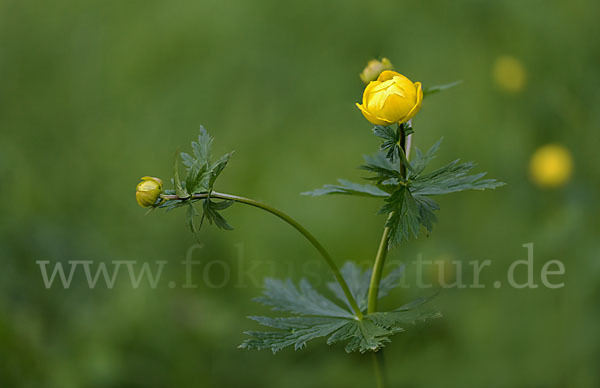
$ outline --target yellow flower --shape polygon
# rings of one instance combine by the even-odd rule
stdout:
[[[158,178],[146,176],[141,178],[143,180],[136,186],[136,200],[140,206],[145,207],[149,207],[155,204],[160,195],[162,191],[162,180]]]
[[[559,187],[565,184],[569,179],[572,173],[573,165],[571,154],[564,146],[557,144],[548,144],[537,149],[533,155],[530,162],[530,172],[532,180],[541,187]]]
[[[422,87],[420,82],[413,82],[404,76],[396,72],[387,70],[382,72],[376,80],[369,83],[364,90],[362,104],[356,104],[367,120],[376,125],[388,126],[395,123],[402,123],[406,122],[415,116],[421,108],[423,97]]]
[[[514,93],[520,92],[525,86],[527,77],[525,68],[519,60],[511,56],[501,56],[496,59],[493,69],[493,78],[498,87],[505,91],[505,92]]]
[[[390,62],[388,58],[382,58],[381,61],[374,59],[370,60],[360,75],[360,79],[366,84],[372,81],[376,80],[380,73],[386,70],[392,70],[394,65]]]

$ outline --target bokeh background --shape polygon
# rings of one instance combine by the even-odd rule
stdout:
[[[374,152],[380,143],[354,105],[364,88],[357,75],[371,57],[388,56],[400,72],[429,86],[463,79],[462,86],[427,98],[415,121],[415,145],[425,149],[443,135],[445,139],[437,164],[458,157],[474,161],[509,186],[490,192],[467,192],[440,198],[440,221],[430,238],[424,236],[390,253],[390,260],[410,262],[421,252],[425,260],[463,261],[463,278],[470,276],[469,260],[493,260],[481,277],[486,289],[450,289],[436,298],[445,318],[399,333],[385,351],[391,387],[600,387],[600,322],[599,191],[600,99],[598,3],[592,0],[500,1],[249,1],[27,1],[0,1],[0,217],[0,387],[345,387],[374,385],[370,358],[316,341],[303,351],[286,350],[278,354],[237,350],[247,331],[260,327],[244,317],[268,311],[250,300],[260,293],[260,286],[235,287],[235,278],[255,264],[254,276],[303,277],[303,263],[318,260],[315,251],[288,226],[256,209],[235,206],[225,211],[235,231],[202,230],[194,259],[203,262],[193,274],[198,289],[168,288],[168,280],[184,283],[181,262],[196,241],[185,226],[183,212],[144,214],[132,195],[140,176],[149,174],[169,180],[176,150],[187,150],[201,123],[216,137],[216,151],[237,151],[218,183],[219,190],[260,199],[293,215],[319,237],[341,264],[344,260],[371,261],[385,220],[376,214],[379,201],[343,197],[309,198],[298,194],[341,178],[360,179],[361,155]],[[99,286],[90,291],[84,276],[75,274],[71,288],[44,288],[38,262],[135,260],[152,264],[157,260],[167,260],[158,288],[133,289],[124,271],[113,289]],[[566,265],[563,289],[494,289],[493,281],[505,281],[508,265],[527,256],[523,243],[535,243],[535,281],[545,261],[559,259]],[[528,166],[535,150],[549,142],[564,146],[573,160],[569,178],[550,188],[534,184]],[[228,263],[232,280],[221,288],[210,288],[203,280],[205,265],[213,259]],[[384,304],[391,308],[432,290],[397,290]],[[211,283],[220,283],[227,274],[217,264],[205,273]],[[325,266],[310,268],[321,289],[328,276]],[[406,276],[409,284],[416,275],[409,265]]]

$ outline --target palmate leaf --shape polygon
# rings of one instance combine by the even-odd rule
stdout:
[[[321,188],[301,193],[302,195],[317,196],[333,194],[343,194],[364,196],[373,197],[388,197],[388,193],[375,186],[367,184],[360,184],[341,179],[338,179],[339,185],[325,185]]]
[[[475,166],[473,162],[461,163],[457,160],[429,173],[424,172],[439,150],[442,138],[425,153],[415,147],[412,160],[408,162],[400,147],[394,157],[381,151],[373,156],[365,156],[366,164],[359,168],[370,172],[374,175],[365,179],[376,182],[377,186],[358,184],[340,180],[341,185],[326,185],[322,188],[306,193],[313,196],[331,194],[341,194],[367,196],[384,198],[385,203],[379,210],[379,214],[391,214],[385,225],[390,227],[390,247],[398,244],[412,237],[418,237],[421,226],[429,233],[437,221],[435,213],[440,209],[438,205],[430,196],[445,194],[468,190],[494,189],[505,184],[494,179],[483,179],[487,173],[469,174]],[[373,133],[384,139],[383,151],[388,147],[396,147],[390,143],[397,141],[397,132],[390,128],[376,126]],[[401,163],[407,167],[406,178],[402,178]]]
[[[227,230],[233,229],[220,212],[232,205],[234,201],[224,201],[218,202],[209,198],[216,181],[226,166],[233,152],[223,155],[214,162],[211,161],[213,139],[202,126],[197,140],[191,143],[192,153],[181,152],[179,156],[182,163],[186,168],[186,174],[185,179],[181,179],[178,164],[179,158],[175,158],[173,178],[174,190],[165,190],[164,194],[171,195],[175,194],[180,198],[158,202],[155,206],[169,211],[180,207],[189,205],[186,215],[186,222],[193,233],[197,232],[205,221]],[[200,222],[196,224],[196,217],[200,215],[193,205],[197,201],[202,201],[202,212]],[[194,194],[207,194],[202,198],[194,198]]]
[[[404,240],[408,240],[412,234],[416,238],[418,235],[421,223],[419,205],[412,195],[408,187],[402,186],[386,199],[386,204],[383,205],[379,212],[381,214],[390,214],[385,226],[390,228],[390,235],[389,244],[392,246],[400,243]]]
[[[386,157],[393,162],[396,159],[398,146],[401,138],[400,130],[395,130],[388,126],[384,126],[376,125],[373,129],[373,133],[377,136],[383,139],[383,141],[379,149],[386,152]]]
[[[232,205],[233,205],[234,201],[229,201],[215,202],[209,198],[204,200],[203,201],[203,207],[202,221],[207,220],[210,224],[214,224],[216,226],[221,229],[228,230],[233,230],[233,228],[226,220],[221,214],[220,211],[225,209]]]
[[[390,341],[390,336],[404,330],[405,325],[414,323],[419,320],[440,317],[439,312],[433,308],[424,309],[420,300],[416,303],[407,305],[395,310],[385,313],[368,314],[361,320],[356,319],[350,308],[343,308],[316,291],[306,280],[302,280],[297,288],[290,280],[284,281],[273,279],[266,279],[263,296],[256,301],[272,307],[275,310],[288,312],[295,315],[290,317],[267,317],[253,316],[249,318],[263,325],[278,330],[274,331],[250,331],[245,333],[252,337],[241,343],[240,348],[251,349],[270,349],[275,353],[287,347],[293,346],[295,350],[304,348],[309,340],[326,337],[329,345],[344,341],[346,352],[358,352],[376,351]],[[346,263],[342,269],[342,274],[362,309],[366,309],[366,300],[370,278],[370,271],[363,271],[353,263]],[[401,266],[388,275],[381,283],[379,297],[384,296],[397,285],[402,272]],[[348,304],[339,286],[329,284],[329,287],[339,299]]]
[[[474,162],[468,162],[459,164],[459,160],[455,160],[447,165],[428,174],[416,177],[411,183],[411,191],[416,194],[425,195],[438,195],[451,193],[468,190],[475,190],[494,189],[505,184],[494,179],[482,179],[487,173],[481,173],[470,175],[467,174],[476,166]]]
[[[228,153],[219,158],[213,163],[211,163],[212,147],[213,139],[208,133],[204,127],[201,127],[198,141],[192,141],[192,155],[181,151],[180,155],[182,162],[187,168],[186,183],[187,192],[190,194],[206,192],[210,191],[214,185],[215,181],[226,166],[233,152]]]
[[[420,175],[430,162],[434,159],[437,152],[443,140],[442,136],[425,154],[417,147],[415,147],[413,159],[409,162],[412,168],[409,171],[409,179]]]
[[[198,214],[198,213],[195,209],[192,203],[188,203],[188,208],[186,214],[186,222],[192,233],[195,234],[197,230],[194,219]]]
[[[256,302],[269,306],[275,311],[283,311],[300,315],[324,316],[354,319],[354,315],[349,311],[339,306],[316,291],[306,279],[301,280],[297,288],[289,278],[285,281],[277,279],[267,278],[264,285],[265,289],[262,297],[255,298]]]
[[[365,165],[358,168],[369,171],[384,174],[386,178],[380,177],[372,180],[378,180],[378,186],[367,184],[361,184],[342,179],[338,179],[339,184],[335,185],[326,184],[321,188],[300,193],[303,195],[314,196],[319,196],[337,194],[341,194],[370,197],[380,197],[384,198],[388,196],[390,191],[393,191],[398,183],[400,175],[399,161],[393,162],[387,159],[384,152],[378,152],[376,155],[364,155]]]
[[[376,125],[373,129],[373,133],[384,140],[383,141],[379,149],[386,152],[386,158],[393,162],[399,158],[402,164],[411,169],[410,165],[407,161],[403,150],[400,146],[402,139],[402,135],[406,136],[414,132],[409,122],[398,125],[396,130],[388,126],[384,126]]]
[[[378,325],[387,328],[392,328],[400,324],[415,324],[421,321],[425,321],[442,317],[441,312],[434,307],[424,305],[432,298],[420,298],[412,302],[397,309],[387,312],[378,312],[370,314],[371,320]]]
[[[268,332],[260,331],[249,331],[244,333],[252,337],[244,341],[238,348],[259,350],[270,349],[274,354],[288,346],[294,346],[295,351],[305,347],[308,341],[316,338],[329,336],[351,322],[349,319],[343,319],[323,317],[303,317],[275,318],[252,316],[248,318],[256,321],[265,326],[281,330]]]
[[[418,237],[420,226],[424,227],[428,232],[432,232],[433,224],[438,221],[435,212],[440,209],[438,204],[429,196],[456,192],[473,189],[477,190],[494,189],[505,184],[494,179],[481,179],[486,173],[468,175],[468,173],[475,165],[471,163],[459,164],[455,161],[431,173],[424,175],[418,175],[406,182],[406,186],[401,186],[385,200],[386,202],[378,213],[392,214],[385,225],[391,228],[389,241],[390,247],[397,245],[413,236]],[[428,156],[420,154],[422,159],[431,158],[432,154]]]
[[[224,155],[212,164],[209,169],[208,187],[211,188],[213,187],[216,180],[224,169],[234,152],[231,152]]]
[[[187,172],[186,181],[186,187],[189,193],[193,194],[194,193],[203,192],[207,191],[209,187],[208,182],[209,181],[210,173],[206,164],[196,162],[191,165]]]
[[[399,182],[403,180],[401,173],[397,170],[384,167],[377,165],[370,164],[360,165],[359,169],[365,170],[369,172],[374,173],[374,176],[366,178],[365,179],[377,182],[379,184],[388,181]]]
[[[364,271],[353,262],[346,262],[341,269],[342,276],[347,282],[351,292],[362,312],[366,312],[368,301],[368,293],[372,271],[371,269]],[[404,266],[399,266],[394,269],[385,277],[381,280],[378,295],[379,298],[386,296],[391,290],[399,285],[399,281],[404,271]],[[327,283],[328,288],[334,293],[337,298],[341,301],[351,310],[351,306],[338,282],[335,281]]]
[[[383,168],[390,170],[394,170],[400,173],[400,165],[398,159],[393,162],[389,160],[386,156],[384,152],[380,151],[373,155],[363,155],[364,161],[365,159],[365,164],[377,166]]]
[[[440,210],[439,205],[432,199],[426,196],[413,194],[413,197],[417,205],[419,213],[419,220],[420,224],[424,226],[428,233],[432,232],[433,226],[437,221],[437,217],[434,212]]]
[[[198,142],[192,142],[192,148],[194,156],[196,160],[202,163],[209,164],[210,159],[211,155],[211,151],[213,140],[212,136],[210,136],[205,128],[202,125],[200,128],[200,133],[198,138]]]

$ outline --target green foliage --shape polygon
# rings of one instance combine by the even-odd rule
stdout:
[[[225,218],[221,215],[220,211],[224,210],[234,204],[234,201],[228,200],[220,201],[216,202],[208,198],[203,201],[203,216],[202,220],[206,219],[209,223],[214,225],[221,229],[230,230],[234,228],[229,225]]]
[[[410,170],[408,178],[412,178],[413,176],[417,176],[422,173],[429,163],[434,159],[437,152],[443,140],[443,136],[424,154],[419,148],[415,147],[413,160],[411,162],[412,169]]]
[[[315,290],[306,279],[302,279],[297,287],[289,280],[266,279],[263,295],[255,301],[271,307],[275,311],[289,312],[295,316],[283,317],[275,317],[253,316],[249,318],[265,326],[277,329],[277,331],[250,331],[245,333],[253,337],[241,343],[240,348],[251,349],[270,349],[275,353],[286,347],[293,346],[295,350],[304,348],[308,341],[327,336],[327,344],[345,343],[345,351],[350,352],[358,352],[377,351],[390,341],[390,335],[403,331],[406,324],[413,324],[420,320],[437,318],[442,315],[434,308],[423,306],[427,299],[423,298],[392,311],[365,315],[362,320],[357,319],[352,312],[346,299],[338,283],[328,283],[329,287],[336,297],[346,304],[347,308],[343,308]],[[364,271],[351,262],[347,262],[341,271],[361,309],[366,310],[371,271]],[[379,297],[383,297],[392,289],[397,286],[403,268],[399,267],[384,278],[380,286]]]
[[[409,238],[411,233],[417,238],[421,224],[420,215],[420,210],[416,201],[411,194],[409,189],[405,186],[400,186],[398,189],[385,199],[385,203],[378,212],[381,214],[389,214],[389,218],[386,222],[386,227],[391,227],[390,238],[390,245],[397,244]]]
[[[366,311],[368,306],[368,293],[372,271],[372,268],[364,271],[353,262],[346,262],[340,271],[343,277],[347,282],[352,295],[355,299],[362,312]],[[386,277],[381,280],[378,295],[379,298],[386,296],[392,289],[398,286],[398,282],[404,272],[404,266],[398,266],[389,273]],[[350,304],[342,290],[338,282],[332,281],[327,284],[328,287],[340,301],[342,301],[351,310]]]
[[[388,193],[375,186],[367,184],[360,184],[341,179],[338,179],[339,185],[324,185],[322,188],[311,191],[303,192],[302,195],[319,196],[329,194],[344,194],[374,197],[387,197]]]
[[[359,184],[343,180],[339,181],[341,185],[326,185],[322,188],[304,193],[313,196],[340,194],[367,196],[384,198],[384,205],[379,209],[379,214],[389,214],[386,226],[390,228],[390,246],[397,245],[413,236],[418,237],[422,225],[429,234],[437,220],[435,213],[440,209],[438,205],[430,196],[469,190],[495,189],[505,184],[494,179],[482,179],[487,173],[468,174],[477,165],[472,162],[461,163],[456,160],[429,173],[424,172],[439,149],[442,139],[437,142],[425,153],[415,147],[413,160],[409,162],[401,146],[402,136],[411,131],[410,126],[404,124],[395,130],[389,127],[375,126],[372,133],[383,139],[378,155],[364,157],[366,162],[360,168],[373,174],[365,179],[375,182],[376,186]],[[407,167],[404,171],[401,166]]]
[[[213,139],[208,133],[205,128],[201,126],[198,141],[191,142],[193,155],[181,151],[180,155],[182,162],[186,167],[185,192],[189,195],[208,192],[212,189],[217,178],[226,166],[233,152],[224,155],[211,164],[211,155]],[[179,176],[176,166],[174,175],[175,183],[175,188],[182,187],[182,182],[179,181]]]
[[[400,158],[401,162],[406,164],[407,168],[411,168],[406,161],[406,157],[401,146],[403,136],[407,136],[413,132],[411,125],[408,123],[399,124],[396,130],[388,126],[380,126],[378,125],[373,128],[373,133],[384,140],[380,147],[380,151],[386,151],[386,158],[390,160],[392,163],[398,158]]]
[[[474,162],[459,163],[459,160],[455,160],[447,165],[428,174],[415,176],[411,183],[411,191],[416,194],[427,195],[438,195],[467,190],[475,190],[494,189],[505,184],[494,179],[482,179],[487,173],[483,172],[478,174],[468,175],[470,170],[476,166]]]
[[[158,203],[155,207],[164,208],[168,211],[184,206],[188,206],[186,214],[186,222],[191,231],[195,233],[199,230],[205,220],[221,229],[229,230],[233,229],[220,212],[232,205],[234,201],[215,201],[210,198],[215,182],[226,166],[233,152],[228,153],[222,156],[215,161],[211,163],[213,138],[209,135],[205,128],[201,126],[198,141],[191,142],[192,154],[181,152],[179,156],[186,169],[185,180],[180,178],[178,163],[178,158],[175,158],[173,180],[174,190],[164,190],[165,195],[177,195],[178,199],[168,199]],[[202,213],[198,212],[194,206],[194,202],[202,201]],[[200,220],[196,221],[199,216]]]
[[[391,311],[367,314],[372,270],[363,270],[349,261],[340,271],[348,287],[345,293],[340,282],[331,282],[326,285],[339,302],[334,301],[318,292],[306,279],[302,279],[297,287],[291,280],[266,279],[263,295],[255,300],[277,311],[290,313],[287,317],[251,316],[253,320],[276,331],[246,331],[250,337],[239,346],[246,349],[269,349],[275,353],[291,345],[296,350],[305,347],[308,341],[318,338],[326,338],[328,344],[344,343],[346,352],[360,352],[377,351],[390,341],[391,335],[405,330],[405,325],[441,316],[438,311],[424,306],[427,299],[421,299]],[[406,137],[414,132],[410,123],[402,123],[396,129],[386,126],[375,126],[372,132],[383,140],[378,154],[365,157],[365,164],[360,167],[371,174],[367,179],[375,184],[360,184],[340,179],[337,185],[329,185],[302,194],[314,196],[338,194],[383,198],[384,202],[378,213],[389,215],[385,225],[389,230],[389,243],[390,247],[419,234],[422,226],[430,233],[437,219],[435,213],[440,208],[430,196],[472,189],[482,190],[503,185],[493,179],[482,179],[486,173],[468,175],[475,163],[460,163],[456,160],[429,173],[424,173],[441,145],[441,139],[426,152],[416,149],[413,161],[409,162],[405,151]],[[186,168],[185,180],[180,177],[177,157],[174,165],[173,190],[167,190],[165,202],[159,202],[156,206],[170,210],[187,205],[186,219],[188,227],[195,234],[206,220],[222,229],[233,229],[220,213],[234,203],[230,200],[215,201],[211,197],[214,184],[231,157],[231,152],[211,162],[213,138],[202,127],[198,139],[192,143],[192,154],[181,152],[179,157]],[[400,266],[379,282],[375,282],[379,288],[376,298],[381,298],[398,285],[403,270]],[[202,201],[202,213],[198,212],[193,204]],[[453,85],[445,85],[440,90]]]
[[[245,295],[255,288],[168,289],[164,281],[184,281],[182,272],[163,273],[158,289],[130,289],[127,272],[119,272],[114,290],[45,290],[35,260],[125,258],[144,260],[172,257],[165,270],[178,271],[181,253],[189,244],[189,233],[183,221],[187,208],[177,209],[178,228],[164,228],[161,217],[149,219],[132,199],[133,178],[148,174],[166,178],[164,184],[171,189],[172,139],[196,140],[198,128],[188,124],[200,117],[215,138],[214,150],[230,151],[217,129],[236,133],[236,156],[245,155],[243,168],[226,168],[214,189],[236,187],[269,198],[311,224],[327,221],[330,228],[351,225],[377,227],[364,211],[335,211],[335,221],[306,212],[307,203],[289,197],[288,178],[311,176],[317,184],[298,188],[302,192],[342,178],[369,184],[342,171],[333,176],[324,166],[339,165],[349,149],[359,150],[366,144],[359,130],[371,128],[349,101],[359,100],[361,83],[355,76],[371,51],[391,56],[399,71],[415,81],[444,81],[444,76],[465,77],[465,84],[427,98],[414,123],[427,121],[428,138],[434,143],[451,121],[464,127],[445,138],[460,146],[460,154],[441,153],[431,166],[437,168],[457,157],[478,162],[484,172],[520,186],[489,209],[488,193],[470,196],[456,228],[446,228],[443,238],[428,241],[428,252],[451,252],[452,241],[469,248],[455,256],[493,259],[494,265],[484,268],[486,289],[453,290],[443,303],[453,314],[439,330],[419,332],[411,342],[397,335],[385,350],[389,387],[600,387],[600,240],[600,169],[595,150],[600,142],[599,124],[600,46],[591,38],[599,32],[599,1],[495,1],[379,2],[370,6],[363,1],[287,2],[272,0],[233,3],[224,1],[132,2],[64,0],[56,1],[0,1],[2,98],[1,111],[0,174],[2,178],[0,304],[0,387],[182,387],[202,384],[202,388],[355,387],[374,388],[370,357],[345,357],[325,345],[273,359],[270,354],[245,353],[227,345],[242,329],[258,329],[258,324],[231,315],[254,308]],[[527,257],[520,244],[534,240],[537,265],[551,259],[566,260],[567,285],[558,290],[493,288],[489,281],[506,279],[507,261]],[[575,174],[565,189],[542,190],[526,182],[528,157],[534,148],[551,140],[568,146],[576,156]],[[273,241],[271,233],[253,233],[255,244],[247,254],[282,259],[274,267],[284,273],[286,262],[301,268],[308,250]],[[508,94],[491,78],[492,66],[501,54],[513,54],[528,72],[524,90]],[[325,244],[344,256],[349,250],[347,233],[326,233]],[[206,261],[232,249],[229,239],[219,238],[205,244]],[[276,229],[276,221],[247,209],[254,229]],[[481,159],[483,154],[506,159],[500,170]],[[367,239],[351,243],[356,250],[374,252]],[[484,209],[491,216],[483,229],[476,214]],[[261,176],[259,188],[248,183],[248,173]],[[429,148],[418,127],[415,142]],[[354,200],[343,195],[335,199],[349,206]],[[312,162],[290,165],[290,161],[312,157]],[[202,272],[194,266],[194,282],[201,281]],[[238,204],[222,213],[230,220]],[[440,216],[448,218],[453,197]],[[372,205],[380,199],[355,197]],[[399,46],[398,34],[411,40]],[[192,152],[185,140],[180,151]],[[316,97],[317,84],[326,96]]]

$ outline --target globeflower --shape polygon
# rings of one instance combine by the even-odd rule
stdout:
[[[421,83],[417,82],[413,83],[410,79],[394,71],[382,71],[376,81],[369,82],[364,91],[362,104],[356,104],[368,121],[376,125],[388,126],[396,123],[401,124],[406,122],[414,117],[420,110],[423,98],[423,93]]]
[[[145,176],[141,178],[143,180],[136,186],[136,200],[139,205],[143,207],[149,207],[155,204],[160,195],[162,191],[162,180],[154,177]]]

